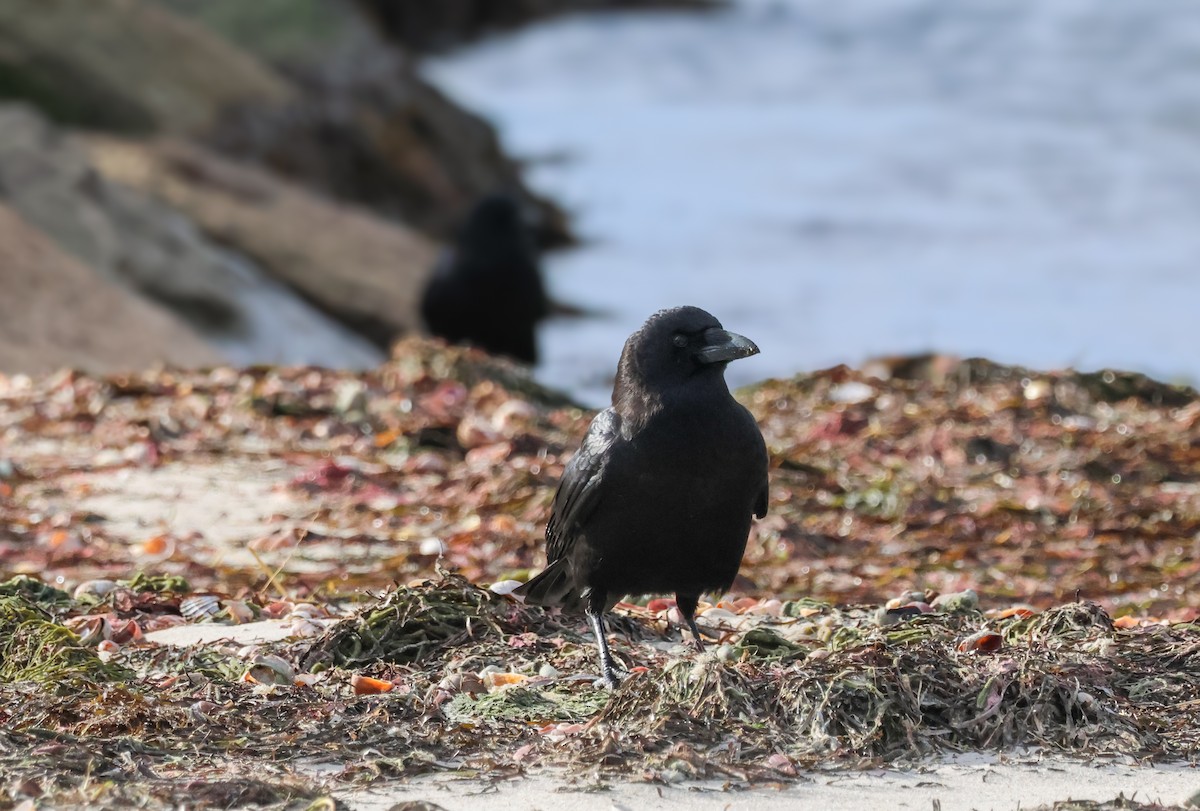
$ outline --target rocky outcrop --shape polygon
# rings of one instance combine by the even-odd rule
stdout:
[[[437,253],[433,244],[418,233],[360,209],[330,202],[255,168],[230,162],[198,146],[176,141],[142,143],[95,136],[87,141],[95,166],[105,178],[149,195],[187,216],[203,232],[221,244],[247,256],[341,322],[384,347],[402,333],[418,328],[418,296]]]
[[[26,99],[62,123],[130,132],[196,132],[209,128],[226,109],[236,105],[273,105],[285,102],[294,92],[287,82],[252,56],[205,29],[154,4],[132,0],[5,0],[0,3],[0,89],[5,97]]]
[[[637,9],[678,8],[699,9],[715,7],[721,3],[711,0],[499,0],[439,0],[433,3],[426,0],[357,0],[389,37],[414,50],[423,51],[443,49],[495,31],[510,29],[534,20],[569,12],[612,8],[632,10]]]
[[[365,206],[444,238],[460,214],[480,196],[503,189],[535,203],[544,213],[546,242],[568,242],[564,216],[526,190],[516,166],[503,155],[489,124],[453,104],[424,81],[402,51],[377,35],[350,0],[311,0],[301,9],[274,12],[243,0],[87,0],[0,0],[0,97],[25,99],[59,122],[128,134],[166,133],[206,138],[217,150],[264,166],[316,191]],[[245,48],[232,44],[226,35],[235,37]],[[271,46],[256,50],[258,40]]]
[[[108,179],[94,169],[91,157],[77,139],[66,135],[28,107],[0,107],[0,200],[4,200],[61,247],[105,279],[151,299],[178,316],[235,362],[319,363],[362,366],[378,362],[383,353],[329,320],[268,273],[272,267],[261,265],[235,247],[216,240],[181,212],[140,190]],[[390,263],[379,262],[379,273],[403,281],[405,275],[394,270],[405,258],[393,255]],[[412,275],[423,272],[429,253],[413,257]],[[416,292],[382,298],[388,303],[402,302]],[[322,268],[329,279],[338,278],[330,264]]]
[[[190,367],[216,365],[222,358],[195,333],[159,307],[111,281],[106,280],[59,249],[50,240],[4,205],[0,205],[0,310],[0,372],[42,373],[66,366],[102,372],[142,369],[158,362]]]
[[[482,196],[503,191],[525,201],[539,216],[538,236],[545,246],[571,242],[565,216],[560,209],[527,190],[516,164],[504,155],[494,130],[485,120],[459,107],[421,77],[409,56],[364,29],[357,29],[353,46],[338,48],[320,63],[293,67],[290,75],[301,90],[287,105],[242,107],[225,118],[206,140],[219,151],[266,167],[288,178],[333,197],[363,205],[393,219],[412,224],[443,240],[449,236],[465,211]]]
[[[70,253],[112,281],[123,284],[177,311],[197,329],[217,332],[239,330],[237,270],[184,219],[149,198],[105,181],[92,167],[86,151],[30,108],[19,106],[0,107],[0,198]]]
[[[391,340],[418,327],[417,300],[434,259],[435,245],[412,229],[447,237],[462,214],[480,196],[503,189],[543,212],[542,242],[552,244],[569,240],[562,213],[524,189],[517,166],[503,155],[492,128],[426,84],[403,50],[379,35],[352,0],[307,0],[273,16],[264,4],[221,0],[0,0],[0,99],[22,99],[31,106],[0,105],[0,199],[106,285],[145,296],[157,312],[174,311],[185,334],[199,335],[232,361],[363,365],[377,361]],[[3,292],[9,306],[34,289],[12,285]],[[94,132],[86,145],[61,127],[62,122]]]

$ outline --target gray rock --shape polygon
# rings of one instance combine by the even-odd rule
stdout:
[[[285,286],[265,276],[250,259],[215,243],[183,215],[140,191],[109,181],[93,169],[87,150],[28,107],[11,105],[0,107],[0,198],[72,255],[110,281],[141,294],[173,312],[234,362],[316,363],[365,367],[379,361],[383,354],[366,341],[326,318]]]
[[[57,247],[52,241],[6,206],[0,205],[0,310],[0,372],[45,373],[66,366],[97,372],[134,371],[160,361],[182,366],[217,365],[221,359],[194,331],[164,310],[122,286],[110,282]]]

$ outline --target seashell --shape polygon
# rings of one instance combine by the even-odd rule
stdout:
[[[774,753],[766,759],[766,766],[785,775],[795,776],[797,771],[791,759],[780,753]]]
[[[174,554],[176,546],[174,538],[168,535],[160,534],[147,539],[139,546],[138,551],[142,557],[153,562],[160,562],[168,559]]]
[[[311,619],[324,613],[317,606],[307,603],[297,603],[291,607],[290,612],[286,615],[289,617],[302,617]]]
[[[759,602],[745,609],[745,613],[751,615],[758,616],[781,617],[783,610],[783,603],[779,600],[773,598]]]
[[[73,595],[75,600],[89,599],[96,601],[102,600],[115,590],[119,588],[119,584],[112,580],[104,579],[95,579],[82,582],[75,589]]]
[[[350,681],[356,695],[368,695],[385,693],[391,691],[395,685],[391,682],[360,675],[354,674]]]
[[[469,673],[447,675],[439,684],[438,688],[452,694],[463,692],[474,695],[486,692],[486,688],[482,680],[474,674]]]
[[[64,625],[77,634],[81,645],[86,646],[94,645],[107,638],[106,628],[107,624],[103,616],[80,616],[71,618],[65,621]]]
[[[483,683],[492,691],[504,687],[522,683],[528,680],[528,676],[516,673],[492,672],[483,676]]]
[[[306,638],[317,636],[324,632],[325,626],[319,622],[303,616],[296,616],[291,619],[288,628],[290,636]]]
[[[261,655],[256,657],[244,675],[243,680],[251,683],[269,685],[293,685],[296,674],[290,663],[276,655]]]
[[[205,723],[209,721],[209,715],[220,708],[220,705],[208,700],[201,700],[193,703],[189,708],[189,713],[193,719],[199,722]]]
[[[418,550],[421,555],[430,556],[441,555],[445,550],[445,545],[441,540],[435,537],[431,537],[420,540]]]
[[[122,645],[132,641],[142,640],[143,636],[141,629],[136,621],[130,620],[111,620],[107,622],[106,637],[113,642]]]
[[[294,610],[294,606],[291,602],[284,600],[275,600],[263,607],[262,610],[264,617],[271,619],[279,619],[290,616]]]
[[[491,422],[500,431],[510,435],[516,428],[533,420],[537,415],[537,410],[524,400],[512,399],[500,404],[493,413]]]
[[[459,422],[456,432],[456,438],[462,447],[469,450],[496,443],[502,439],[501,434],[493,428],[490,422],[475,414],[468,414]]]
[[[242,624],[253,621],[256,615],[252,608],[245,602],[241,600],[227,600],[223,607],[235,624]]]
[[[710,623],[734,624],[738,616],[731,611],[720,607],[712,607],[701,612],[700,616]]]
[[[860,381],[848,381],[830,388],[828,395],[830,400],[835,403],[855,404],[864,402],[875,397],[875,391],[873,387]]]
[[[496,582],[489,586],[489,590],[500,595],[510,595],[523,584],[519,581],[510,579]]]
[[[995,632],[985,630],[976,633],[963,640],[957,647],[959,652],[980,653],[993,653],[999,650],[1003,644],[1003,638]]]
[[[987,616],[999,619],[1005,619],[1013,617],[1026,618],[1036,615],[1037,611],[1031,607],[1026,605],[1018,605],[996,611],[991,611],[987,612]]]
[[[214,594],[200,594],[183,599],[180,603],[180,611],[183,617],[191,621],[198,621],[215,616],[220,610],[220,599]]]

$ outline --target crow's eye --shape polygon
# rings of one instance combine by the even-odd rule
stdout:
[[[676,347],[683,348],[687,346],[689,342],[687,336],[680,334],[676,334],[673,339],[673,342]]]

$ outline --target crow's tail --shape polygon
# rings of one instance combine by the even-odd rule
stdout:
[[[566,559],[559,559],[551,564],[538,575],[516,589],[514,593],[523,597],[527,604],[547,606],[560,606],[569,610],[578,610],[582,608],[582,597],[575,589],[573,580],[570,576],[569,566]]]

